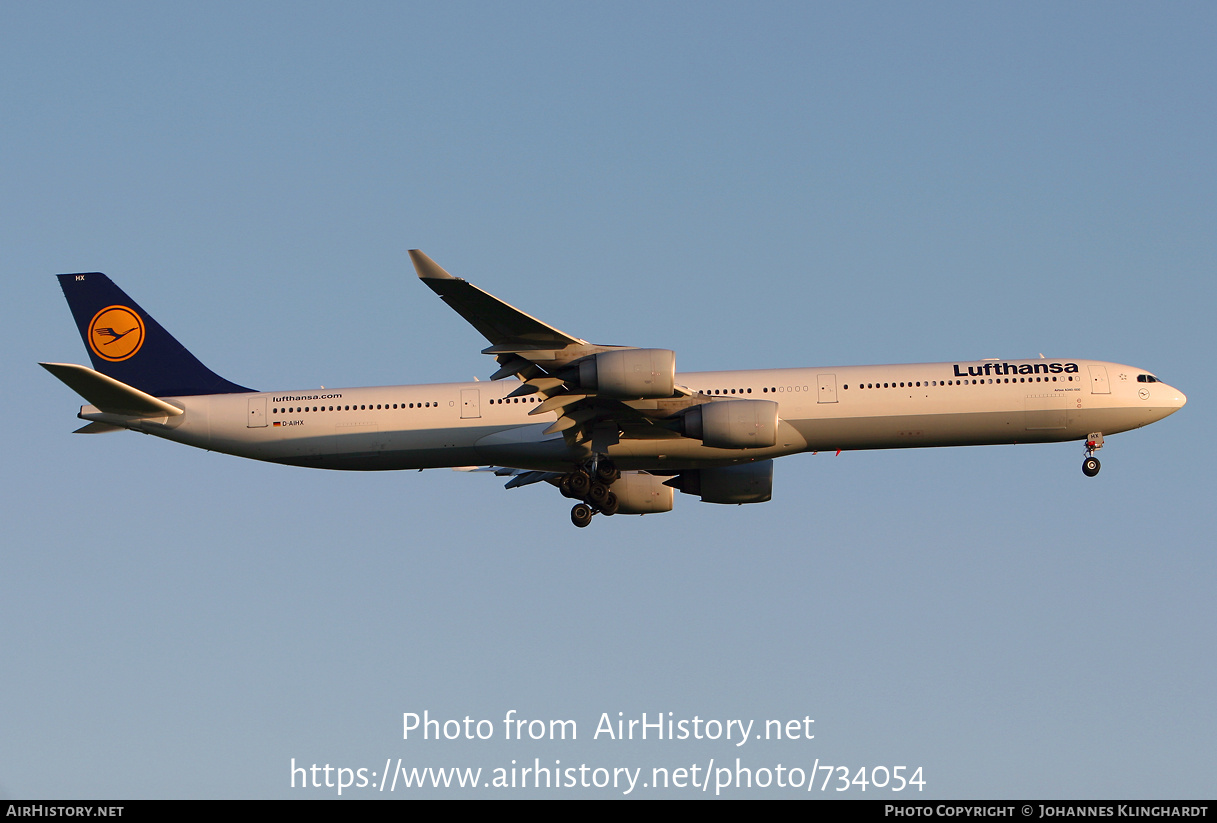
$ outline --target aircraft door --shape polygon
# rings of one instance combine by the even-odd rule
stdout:
[[[251,428],[267,426],[266,417],[267,403],[267,399],[265,395],[248,398],[248,404],[247,427]]]
[[[1109,394],[1110,390],[1106,368],[1103,366],[1096,366],[1092,365],[1088,367],[1091,380],[1091,394]]]
[[[818,385],[817,403],[834,403],[838,402],[836,390],[835,374],[821,374],[817,375]]]
[[[465,419],[472,418],[480,418],[480,393],[478,389],[462,389],[461,394],[462,405],[461,412],[461,418]]]

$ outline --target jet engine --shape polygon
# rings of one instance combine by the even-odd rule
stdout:
[[[673,396],[675,381],[675,355],[673,351],[662,349],[623,349],[603,352],[579,361],[576,381],[579,388],[594,391],[605,396],[623,398],[664,398]]]
[[[684,471],[666,482],[683,493],[699,495],[703,503],[738,504],[768,502],[771,498],[773,465],[772,459],[733,466]]]
[[[618,500],[617,514],[642,514],[666,512],[673,510],[674,488],[665,485],[666,478],[639,472],[623,472],[619,478],[609,487]]]
[[[702,440],[705,445],[710,447],[735,449],[771,447],[775,445],[777,436],[778,404],[773,401],[754,399],[734,399],[709,402],[691,408],[683,417],[683,433],[689,437]]]

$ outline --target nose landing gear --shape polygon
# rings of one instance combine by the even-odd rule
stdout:
[[[1087,436],[1085,449],[1086,457],[1082,465],[1082,471],[1088,477],[1094,477],[1099,473],[1101,466],[1100,462],[1093,454],[1103,446],[1103,437],[1102,433],[1092,433]]]

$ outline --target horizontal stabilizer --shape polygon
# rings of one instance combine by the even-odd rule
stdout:
[[[73,364],[39,363],[46,369],[102,412],[142,418],[182,415],[183,410],[142,391],[87,367]]]
[[[124,427],[107,423],[94,421],[76,430],[72,433],[84,433],[88,434],[113,432],[126,430]]]

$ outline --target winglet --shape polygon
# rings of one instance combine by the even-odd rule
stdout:
[[[420,279],[443,280],[457,280],[419,249],[412,249],[408,252],[418,275]]]

